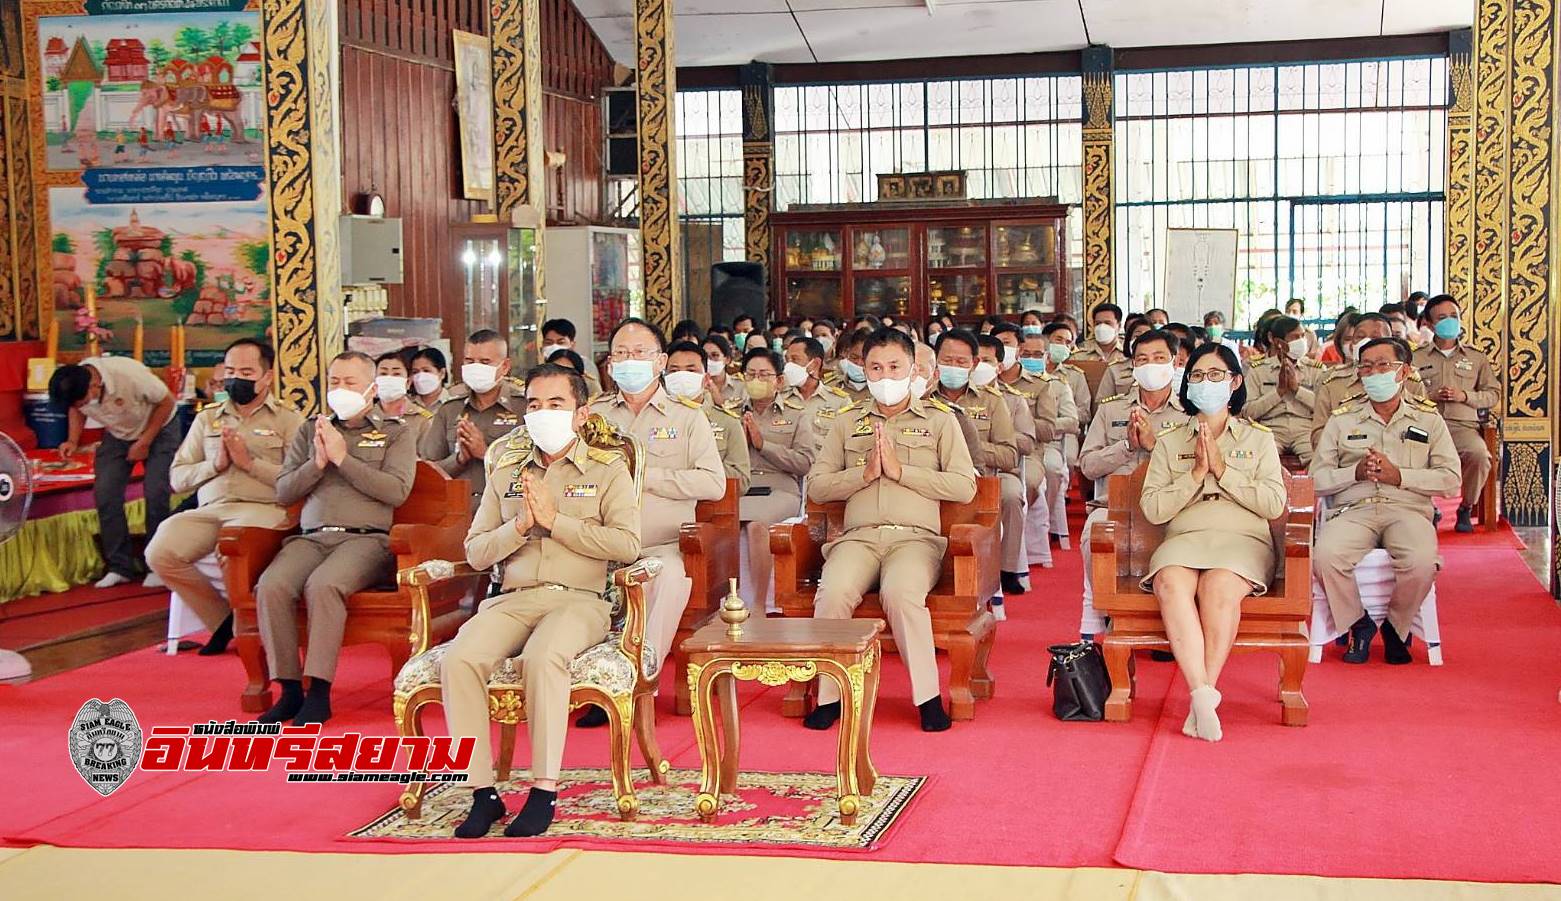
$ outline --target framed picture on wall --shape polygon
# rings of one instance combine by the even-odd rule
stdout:
[[[458,126],[460,135],[463,195],[467,199],[493,201],[495,185],[495,162],[490,40],[484,36],[457,30],[453,32]]]

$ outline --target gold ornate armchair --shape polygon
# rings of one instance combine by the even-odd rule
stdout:
[[[645,557],[612,573],[604,594],[613,604],[613,627],[604,640],[580,653],[571,664],[570,709],[594,703],[607,713],[610,736],[611,770],[620,817],[633,820],[639,809],[631,778],[631,733],[637,740],[654,784],[664,784],[668,766],[657,746],[654,728],[654,694],[658,675],[658,655],[645,645],[646,603],[644,586],[660,572],[660,561]],[[422,708],[442,701],[441,664],[450,645],[448,641],[410,659],[395,679],[394,713],[400,736],[423,736]],[[495,766],[499,782],[509,778],[518,724],[526,718],[524,685],[518,658],[507,658],[492,671],[488,685],[490,719],[502,727]],[[418,615],[426,616],[430,595],[455,580],[476,581],[490,576],[463,563],[435,559],[399,572],[397,581],[411,590]],[[582,433],[588,444],[623,454],[640,487],[642,451],[631,436],[619,434],[599,416],[592,416]],[[429,783],[415,783],[401,795],[400,804],[411,818],[418,818]]]

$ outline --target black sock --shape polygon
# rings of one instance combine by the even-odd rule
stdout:
[[[586,710],[575,722],[576,727],[587,728],[595,728],[607,725],[609,721],[606,711],[599,706],[591,705]]]
[[[313,723],[322,724],[329,720],[332,714],[330,704],[330,681],[312,676],[310,687],[301,707],[293,720],[294,725],[305,725]]]
[[[454,829],[454,836],[458,838],[479,838],[485,836],[494,824],[505,815],[506,809],[495,789],[491,786],[473,790],[472,805],[464,821]]]
[[[304,699],[300,680],[292,679],[277,679],[277,683],[281,690],[280,698],[272,707],[257,718],[258,723],[279,723],[293,718],[303,705]]]
[[[212,634],[208,642],[198,650],[198,654],[202,656],[212,656],[224,653],[233,636],[233,614],[230,613]]]
[[[557,792],[532,787],[521,810],[507,826],[504,833],[507,837],[531,837],[541,835],[549,828],[554,816]]]
[[[841,711],[840,701],[830,703],[820,704],[804,718],[804,726],[809,729],[820,730],[829,729],[839,718]]]
[[[951,727],[952,723],[942,704],[941,697],[935,697],[917,705],[921,720],[921,729],[926,732],[938,732],[947,730]]]

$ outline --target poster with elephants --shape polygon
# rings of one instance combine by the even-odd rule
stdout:
[[[174,325],[184,326],[185,366],[202,367],[218,363],[227,344],[238,337],[270,337],[269,217],[265,193],[262,22],[250,0],[85,0],[80,15],[38,16],[38,55],[31,73],[43,113],[43,155],[49,171],[77,173],[79,186],[51,188],[48,193],[53,306],[62,353],[82,350],[94,334],[105,351],[128,354],[140,349],[148,366],[168,365]]]

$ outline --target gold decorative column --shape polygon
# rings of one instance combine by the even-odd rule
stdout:
[[[1555,107],[1558,69],[1556,50],[1561,31],[1557,18],[1557,0],[1478,0],[1475,31],[1474,274],[1471,340],[1490,357],[1504,383],[1502,407],[1494,412],[1502,418],[1504,443],[1503,496],[1506,516],[1517,526],[1539,526],[1553,522],[1550,508],[1553,428],[1552,392],[1556,374],[1552,360],[1558,291],[1555,225],[1557,164]]]
[[[774,277],[771,266],[772,240],[770,217],[772,211],[774,176],[772,116],[773,102],[772,66],[766,63],[751,63],[741,68],[740,79],[742,84],[744,125],[743,142],[743,193],[746,260],[763,265],[766,280]]]
[[[545,254],[543,250],[546,220],[546,187],[544,157],[545,102],[543,97],[540,0],[491,0],[489,10],[494,112],[495,186],[493,205],[497,220],[510,226],[534,229],[537,252],[532,258],[534,288],[538,309],[535,321],[539,326],[546,318]],[[540,359],[540,327],[533,332],[534,350]],[[522,292],[521,279],[511,276],[511,292]],[[519,348],[511,348],[512,356],[520,360]]]
[[[40,338],[39,254],[37,250],[38,233],[35,223],[35,189],[28,123],[26,83],[19,68],[21,59],[18,44],[7,44],[16,49],[17,71],[0,74],[0,340],[24,340]]]
[[[272,226],[274,327],[280,391],[286,402],[307,413],[323,409],[325,371],[331,357],[343,349],[345,329],[337,222],[343,206],[339,146],[340,141],[337,6],[332,0],[264,0],[262,7],[265,67],[267,164]]]
[[[1094,46],[1083,50],[1083,72],[1084,114],[1082,134],[1082,148],[1084,272],[1084,310],[1078,311],[1081,320],[1087,320],[1090,311],[1099,303],[1114,302],[1114,172],[1113,51],[1108,47]]]
[[[1451,102],[1446,119],[1447,168],[1445,178],[1445,199],[1444,214],[1445,238],[1446,292],[1456,298],[1465,315],[1466,327],[1472,325],[1471,301],[1474,279],[1474,179],[1475,133],[1474,124],[1475,96],[1472,54],[1474,37],[1471,30],[1464,29],[1450,35],[1449,60]]]
[[[674,100],[676,93],[676,67],[673,37],[673,12],[671,0],[635,0],[637,94],[638,98],[639,209],[647,319],[667,331],[683,315],[677,190],[673,122]]]

